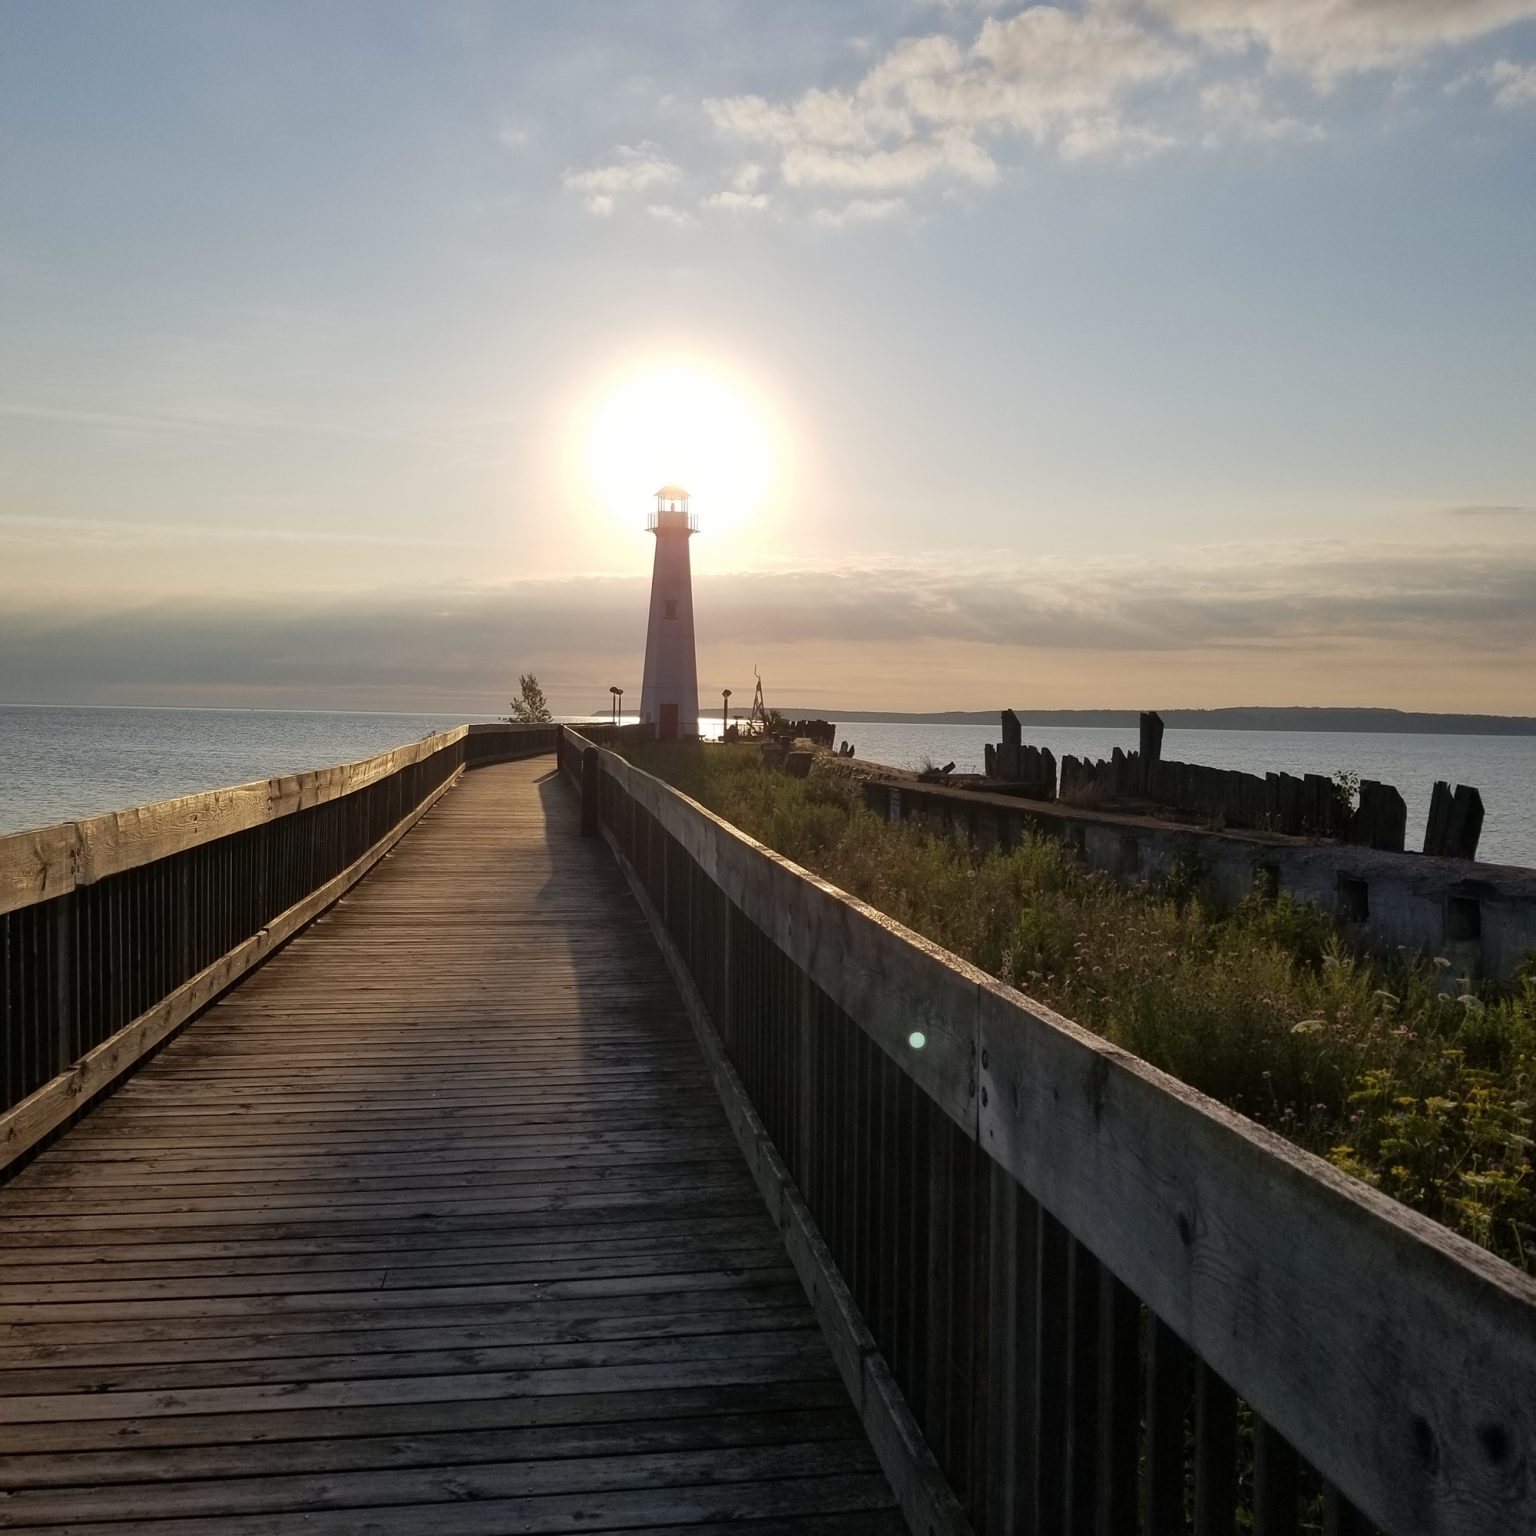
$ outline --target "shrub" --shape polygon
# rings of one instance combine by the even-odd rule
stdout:
[[[1204,896],[1204,872],[1194,861],[1174,868],[1160,887],[1126,886],[1083,865],[1064,844],[1034,838],[1011,850],[982,853],[912,822],[889,823],[866,808],[856,787],[831,775],[799,780],[764,770],[756,748],[641,745],[629,755],[744,831],[900,921],[1155,1065],[1529,1270],[1536,1269],[1536,1178],[1532,1169],[1533,1106],[1536,1102],[1536,961],[1505,991],[1451,982],[1445,962],[1367,957],[1349,949],[1329,915],[1282,892],[1271,900],[1258,890],[1229,914],[1216,914]]]

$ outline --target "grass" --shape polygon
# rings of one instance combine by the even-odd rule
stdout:
[[[1283,895],[1268,900],[1257,892],[1234,911],[1220,915],[1204,900],[1199,869],[1177,867],[1159,887],[1127,886],[1089,869],[1063,844],[1039,838],[1007,853],[981,853],[912,824],[890,824],[864,807],[857,788],[833,776],[794,780],[763,769],[754,749],[639,746],[628,755],[754,837],[1063,1014],[1523,1268],[1536,1272],[1536,1179],[1531,1160],[1536,1079],[1536,956],[1505,991],[1453,980],[1444,960],[1361,956],[1345,944],[1328,914]]]

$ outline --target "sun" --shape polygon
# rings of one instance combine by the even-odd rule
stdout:
[[[585,469],[590,486],[606,512],[638,528],[656,490],[664,484],[682,484],[707,531],[734,528],[749,520],[767,498],[777,457],[770,413],[747,384],[725,369],[689,362],[643,366],[620,373],[597,391],[585,434]]]

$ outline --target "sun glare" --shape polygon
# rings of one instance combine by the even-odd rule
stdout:
[[[656,490],[666,483],[685,487],[706,530],[733,528],[750,518],[767,497],[776,457],[766,411],[748,388],[723,371],[689,363],[637,369],[614,379],[598,397],[585,435],[585,458],[588,480],[605,512],[638,527]]]

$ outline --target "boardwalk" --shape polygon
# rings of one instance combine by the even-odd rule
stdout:
[[[114,1533],[380,1532],[406,1536],[583,1530],[897,1533],[904,1528],[716,1100],[663,964],[606,851],[576,838],[576,808],[543,759],[469,774],[350,897],[205,1016],[0,1193],[0,1529]]]

